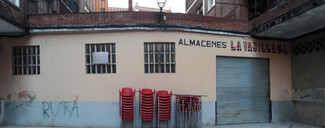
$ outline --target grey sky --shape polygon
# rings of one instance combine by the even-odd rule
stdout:
[[[164,8],[165,9],[169,9],[169,7],[171,8],[172,12],[177,13],[184,13],[185,11],[185,0],[166,0],[166,4]],[[141,6],[147,7],[158,8],[157,1],[158,0],[133,0],[133,7],[137,1],[138,3],[138,5]],[[128,6],[128,0],[108,0],[109,7],[118,7],[127,8]]]

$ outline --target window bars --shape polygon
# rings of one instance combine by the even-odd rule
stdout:
[[[101,74],[116,73],[116,54],[115,43],[107,43],[103,44],[86,44],[85,50],[86,54],[86,73],[89,74]],[[93,53],[96,52],[108,52],[108,63],[106,64],[94,64],[93,61]]]
[[[13,75],[36,75],[40,74],[40,46],[17,46],[12,48],[13,68]]]
[[[170,43],[159,42],[155,43],[144,43],[144,72],[147,73],[174,73],[176,72],[176,68],[175,49],[175,43]]]

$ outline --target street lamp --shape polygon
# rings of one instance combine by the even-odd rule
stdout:
[[[161,12],[163,7],[165,6],[166,2],[166,0],[157,0],[157,3],[160,9],[160,13]]]
[[[160,11],[158,19],[158,23],[160,23],[161,19],[162,10],[166,3],[166,0],[157,0],[157,3],[160,9]]]

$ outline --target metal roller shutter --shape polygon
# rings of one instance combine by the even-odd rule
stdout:
[[[255,123],[270,122],[270,114],[269,79],[269,63],[268,59],[243,58],[223,57],[217,57],[216,62],[216,79],[217,93],[216,110],[216,123],[219,124],[247,123]]]

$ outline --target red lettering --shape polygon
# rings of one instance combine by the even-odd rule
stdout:
[[[231,39],[231,50],[233,51],[237,50],[236,49],[233,44],[233,41]]]
[[[282,52],[282,44],[279,43],[277,46],[278,55],[279,54],[283,53]]]
[[[241,44],[239,40],[237,43],[237,51],[241,51]]]
[[[271,49],[269,47],[269,43],[266,43],[266,52],[269,53],[271,52]]]
[[[257,43],[255,42],[253,42],[253,51],[256,52],[257,50]]]
[[[252,46],[251,42],[248,42],[248,51],[252,51]]]
[[[289,52],[286,48],[285,44],[283,44],[283,50],[284,54],[288,54]]]
[[[265,52],[264,43],[260,43],[260,48],[262,52]]]
[[[273,42],[272,45],[272,53],[276,53],[276,46]]]
[[[247,51],[247,42],[245,41],[243,42],[244,46],[244,50]]]

